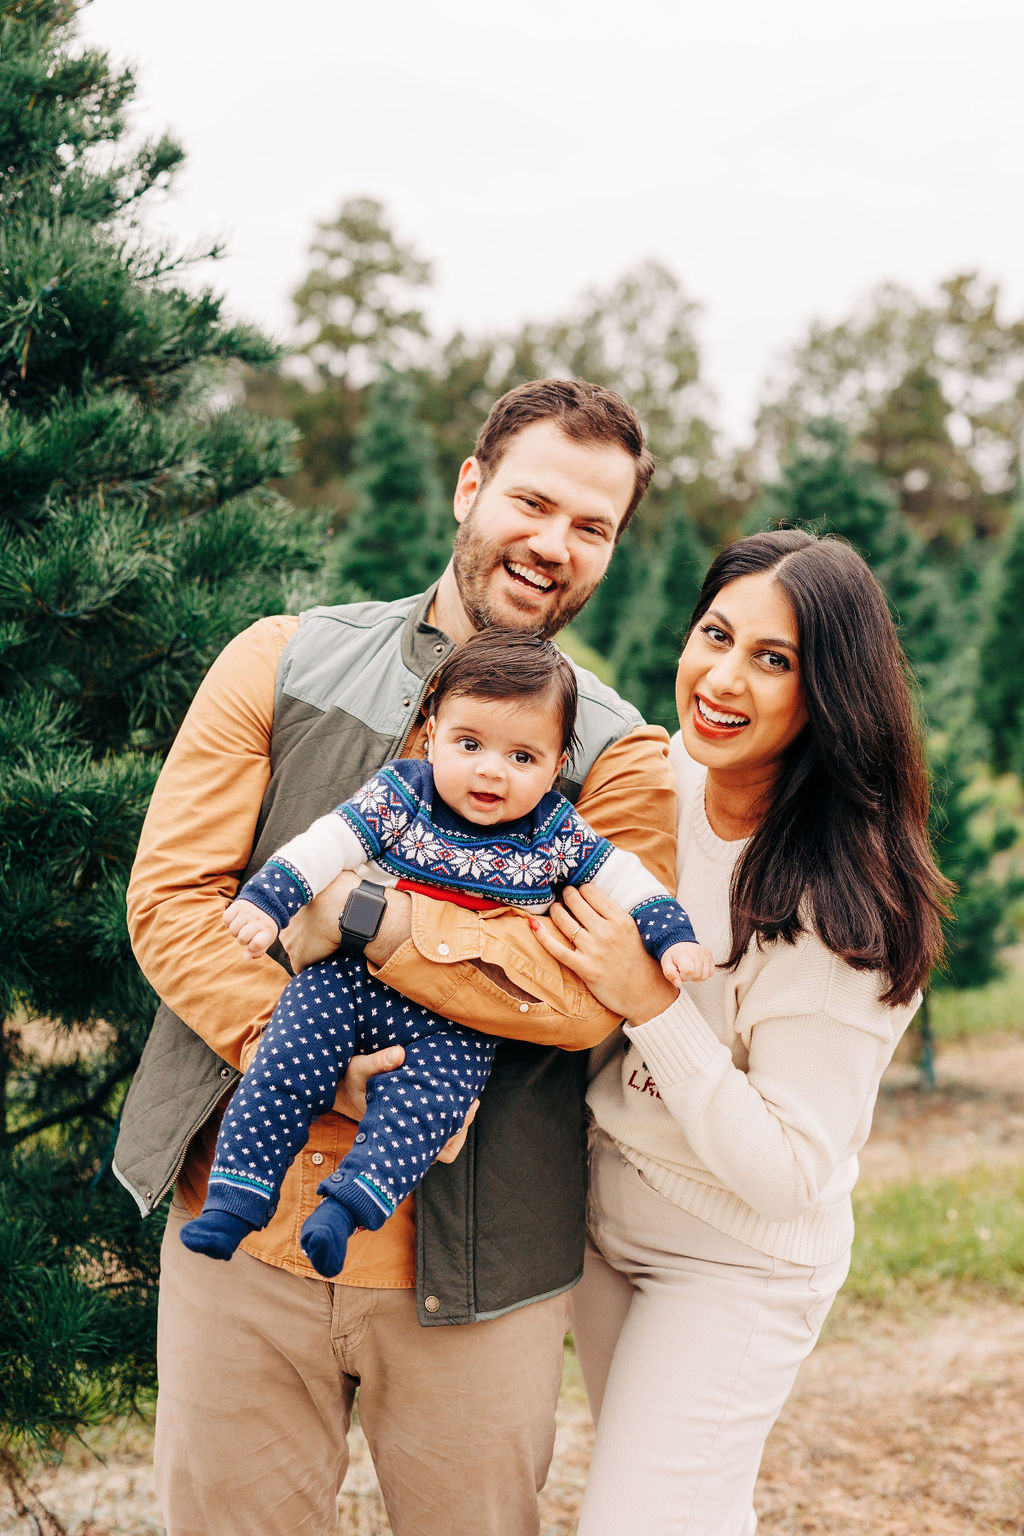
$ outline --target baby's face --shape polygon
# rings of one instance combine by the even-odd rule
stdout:
[[[428,758],[433,767],[436,790],[449,807],[470,822],[485,826],[509,822],[528,814],[553,786],[565,762],[557,714],[548,700],[493,700],[461,695],[445,697],[437,715],[428,721]]]

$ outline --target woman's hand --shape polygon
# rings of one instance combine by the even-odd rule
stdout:
[[[582,888],[566,887],[561,901],[551,905],[550,915],[562,938],[553,938],[549,927],[531,921],[531,927],[544,948],[583,980],[595,997],[607,1008],[634,1023],[643,1023],[661,1013],[677,998],[678,991],[664,976],[659,965],[644,949],[634,918],[591,882]]]
[[[340,1080],[333,1107],[335,1111],[358,1123],[366,1112],[366,1087],[371,1077],[397,1069],[405,1059],[402,1046],[393,1046],[371,1054],[353,1056],[346,1071]],[[469,1128],[479,1108],[479,1100],[473,1100],[468,1110],[461,1130],[453,1135],[438,1154],[436,1161],[444,1163],[453,1162],[464,1145]]]

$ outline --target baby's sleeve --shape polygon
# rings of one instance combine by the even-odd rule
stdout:
[[[266,912],[281,929],[343,870],[353,870],[374,859],[397,839],[413,820],[422,802],[422,764],[395,762],[387,764],[350,797],[275,852],[265,866],[247,882],[238,895]]]
[[[637,857],[629,852],[609,844],[609,851],[592,876],[593,883],[632,914],[645,948],[655,959],[660,960],[667,949],[678,943],[696,943],[696,936],[688,915],[678,902],[650,875]]]

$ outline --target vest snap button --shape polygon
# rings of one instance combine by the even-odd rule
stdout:
[[[425,1310],[432,1314],[437,1312],[440,1307],[440,1302],[437,1297],[430,1295],[425,1298],[424,1303]]]

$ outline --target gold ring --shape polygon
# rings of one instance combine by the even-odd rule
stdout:
[[[575,948],[576,937],[583,927],[582,923],[577,922],[574,931],[569,937],[569,942]]]

